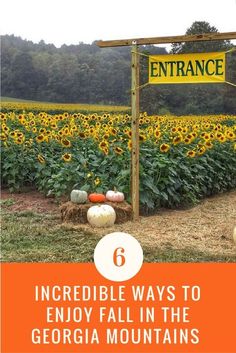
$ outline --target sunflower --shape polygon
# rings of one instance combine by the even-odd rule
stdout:
[[[62,130],[62,134],[65,136],[67,136],[71,135],[70,132],[69,128],[68,127],[64,127]]]
[[[61,141],[62,146],[65,147],[69,147],[67,148],[71,147],[71,142],[66,138],[62,138]]]
[[[104,147],[102,150],[105,155],[108,155],[109,151],[107,147]]]
[[[84,132],[79,132],[78,136],[82,139],[86,138],[86,136]]]
[[[105,133],[103,136],[103,139],[108,140],[109,138],[109,134]]]
[[[224,143],[226,141],[226,137],[223,135],[218,138],[218,139],[220,143]]]
[[[57,129],[57,124],[56,123],[52,123],[51,126],[52,129]]]
[[[9,135],[9,136],[13,138],[17,137],[17,132],[13,131],[11,131]]]
[[[130,138],[132,135],[132,133],[130,129],[127,134]]]
[[[193,140],[195,136],[192,136],[194,135],[190,133],[190,135],[189,133],[186,137],[189,139]]]
[[[164,153],[165,153],[169,151],[170,147],[168,144],[166,144],[164,143],[160,145],[160,151]]]
[[[139,141],[142,142],[146,140],[146,136],[145,135],[141,133],[139,136]]]
[[[124,153],[124,150],[123,149],[119,147],[115,147],[115,150],[114,148],[115,153],[120,155]]]
[[[103,139],[99,144],[99,149],[102,150],[103,150],[103,149],[108,147],[108,142],[107,141]]]
[[[211,141],[206,141],[205,145],[204,146],[209,149],[210,149],[214,146],[213,145]]]
[[[131,151],[132,147],[132,141],[130,140],[128,140],[127,146],[129,151]]]
[[[150,119],[149,118],[145,118],[144,120],[145,124],[150,124]]]
[[[230,131],[227,131],[227,135],[228,139],[232,140],[236,137],[235,136],[234,132]]]
[[[194,158],[196,154],[196,152],[192,150],[189,150],[186,154],[187,157]]]
[[[202,137],[207,141],[210,140],[210,135],[205,133],[206,134]]]
[[[32,120],[28,123],[32,126],[35,126],[35,122],[36,121]]]
[[[2,131],[6,132],[5,133],[9,132],[10,129],[5,125],[2,125]]]
[[[72,155],[68,153],[66,153],[62,155],[62,159],[66,162],[70,162],[72,158]]]
[[[37,157],[38,161],[42,164],[45,164],[45,160],[43,156],[40,154],[39,153]]]
[[[94,180],[94,184],[97,186],[101,183],[100,179],[98,177]]]
[[[142,118],[139,119],[139,124],[142,125],[144,123],[144,119]]]
[[[224,135],[220,132],[217,132],[215,136],[216,136],[217,139],[219,139]]]
[[[45,140],[45,136],[41,134],[36,137],[36,141],[39,143],[43,142]]]
[[[160,138],[161,134],[162,133],[158,130],[160,129],[155,129],[154,134],[155,138],[158,138],[156,139]]]
[[[109,131],[111,135],[116,136],[117,134],[117,130],[114,128],[110,128]]]
[[[7,140],[7,136],[3,133],[1,133],[0,136],[0,140],[2,141],[6,141]]]
[[[205,153],[206,149],[203,145],[202,147],[200,147],[198,151],[198,155],[203,155]]]
[[[19,145],[23,144],[23,143],[25,139],[25,137],[19,137],[14,140],[15,144]]]
[[[173,144],[176,145],[182,142],[182,136],[180,135],[176,136],[173,138]]]

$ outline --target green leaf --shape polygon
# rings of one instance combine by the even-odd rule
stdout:
[[[81,188],[80,186],[80,190],[88,192],[90,189],[91,188],[89,184],[84,184]],[[78,185],[80,184],[75,184]]]

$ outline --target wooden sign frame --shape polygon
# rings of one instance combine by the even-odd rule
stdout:
[[[131,91],[132,127],[132,135],[131,139],[132,141],[131,158],[132,162],[131,173],[131,195],[133,214],[133,220],[135,221],[139,220],[139,56],[138,47],[139,45],[162,44],[173,43],[190,42],[211,41],[236,39],[236,32],[227,32],[221,33],[216,32],[212,33],[208,33],[192,35],[186,35],[162,37],[143,38],[115,40],[101,41],[97,41],[95,44],[102,48],[109,47],[132,46],[131,53]]]

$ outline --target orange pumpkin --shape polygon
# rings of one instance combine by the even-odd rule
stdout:
[[[105,195],[97,193],[93,193],[89,195],[89,201],[95,203],[100,203],[105,202],[106,198]]]

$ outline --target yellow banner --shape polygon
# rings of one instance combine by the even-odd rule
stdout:
[[[164,55],[159,55],[149,56],[149,84],[167,84],[190,83],[208,83],[225,82],[225,52],[214,52],[212,53],[196,53],[186,54]]]

